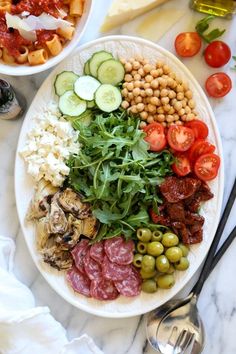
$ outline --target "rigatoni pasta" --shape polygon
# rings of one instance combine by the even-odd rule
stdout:
[[[46,44],[49,51],[52,56],[55,56],[59,54],[62,50],[62,45],[59,37],[56,33],[50,41],[46,41]]]
[[[48,54],[46,50],[44,49],[39,49],[34,51],[33,51],[28,54],[28,60],[30,65],[37,65],[44,64],[48,59]]]

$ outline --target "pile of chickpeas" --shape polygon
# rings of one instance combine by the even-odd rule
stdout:
[[[131,58],[128,60],[120,59],[124,66],[126,74],[125,75],[122,90],[122,96],[123,98],[122,107],[128,110],[134,114],[139,114],[142,121],[140,125],[141,128],[145,127],[147,123],[159,122],[165,127],[174,124],[181,125],[185,122],[190,121],[194,119],[198,119],[192,92],[189,88],[187,83],[180,78],[171,70],[169,66],[159,60],[155,65],[150,64],[147,59],[139,58]]]
[[[137,237],[138,241],[136,247],[136,252],[133,259],[133,263],[136,268],[140,270],[140,274],[143,281],[142,284],[142,289],[144,292],[151,293],[156,292],[158,288],[167,289],[171,288],[175,284],[175,280],[173,274],[176,270],[185,271],[189,266],[189,262],[187,256],[189,252],[189,248],[185,245],[179,242],[179,239],[177,235],[170,231],[163,234],[160,230],[152,231],[147,228],[139,228],[137,231]]]

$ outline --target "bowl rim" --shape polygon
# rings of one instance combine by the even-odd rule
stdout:
[[[164,53],[167,53],[170,58],[176,62],[177,61],[182,70],[188,77],[189,81],[191,81],[201,93],[202,99],[204,100],[204,104],[208,111],[216,138],[219,156],[221,157],[221,168],[218,176],[219,180],[218,201],[217,211],[214,217],[214,235],[216,230],[220,216],[222,206],[224,186],[224,164],[222,143],[215,117],[214,113],[206,96],[201,86],[187,67],[171,52],[157,44],[148,40],[132,36],[118,35],[112,35],[110,36],[102,37],[86,43],[79,47],[77,51],[73,55],[77,55],[78,52],[82,52],[88,48],[107,41],[132,41],[139,44],[148,45]],[[106,318],[128,318],[144,314],[154,309],[153,305],[148,307],[148,305],[144,312],[141,307],[129,313],[112,312],[110,313],[78,302],[59,292],[56,286],[51,283],[46,271],[41,268],[36,255],[31,249],[24,231],[25,231],[24,219],[20,218],[20,209],[19,198],[17,198],[17,165],[20,158],[19,156],[19,147],[22,139],[21,137],[24,133],[26,122],[25,120],[20,133],[16,151],[14,178],[15,182],[15,191],[17,210],[18,215],[23,234],[25,240],[30,254],[37,268],[49,285],[51,287],[66,301],[77,308],[91,314]],[[205,254],[201,261],[195,261],[197,263],[185,280],[175,285],[176,289],[174,295],[170,293],[166,296],[164,303],[165,303],[177,295],[183,288],[187,286],[196,273],[200,268],[206,257],[213,240],[213,237],[211,241],[207,246]],[[32,101],[31,105],[34,105],[36,101],[36,96]],[[55,68],[50,75],[51,77],[58,68]],[[48,78],[47,77],[41,85],[40,90]]]
[[[73,41],[74,37],[69,41],[67,46],[63,48],[63,50],[56,56],[51,58],[43,64],[34,66],[26,65],[10,65],[0,62],[0,74],[12,76],[27,76],[37,74],[45,71],[54,67],[64,60],[74,51],[76,51],[76,47],[80,41],[84,33],[87,28],[89,22],[94,8],[95,0],[86,0],[87,6],[86,16],[84,20],[84,24],[77,38]],[[83,19],[83,14],[81,18]]]

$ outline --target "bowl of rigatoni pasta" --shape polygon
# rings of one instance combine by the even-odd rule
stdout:
[[[0,73],[17,76],[31,75],[48,69],[59,63],[71,53],[79,43],[82,35],[86,27],[92,8],[93,0],[13,0],[0,0]]]

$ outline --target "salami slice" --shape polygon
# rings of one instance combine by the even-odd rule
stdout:
[[[105,254],[104,248],[104,244],[103,240],[92,245],[90,249],[90,254],[91,258],[92,258],[101,265],[102,265]]]
[[[123,237],[119,236],[120,237],[116,237],[106,240],[104,246],[106,254],[112,263],[113,262],[122,265],[126,265],[132,263],[133,259],[134,243],[132,240],[126,241]]]
[[[90,257],[90,252],[87,252],[83,259],[84,267],[85,272],[90,280],[94,280],[99,279],[102,275],[102,269],[99,263],[94,260],[94,259]]]
[[[120,281],[125,279],[129,277],[132,271],[132,269],[130,265],[120,265],[110,261],[108,257],[106,256],[105,255],[102,269],[102,273],[104,278],[110,280],[116,281]]]
[[[99,300],[113,300],[117,298],[119,294],[117,290],[117,289],[112,281],[101,278],[102,279],[97,280],[93,280],[91,281],[90,292],[91,296]]]
[[[139,272],[132,267],[132,270],[129,277],[123,280],[114,282],[116,287],[120,294],[129,297],[131,297],[139,295],[141,291],[141,278]]]
[[[79,271],[74,265],[72,268],[67,271],[66,278],[69,283],[74,290],[75,291],[87,297],[90,297],[90,287],[91,283],[89,278],[84,274]]]
[[[85,239],[82,239],[73,249],[71,252],[73,258],[76,266],[79,271],[83,273],[85,272],[84,269],[84,260],[83,262],[84,257],[89,250],[90,246],[89,245],[89,241]]]

